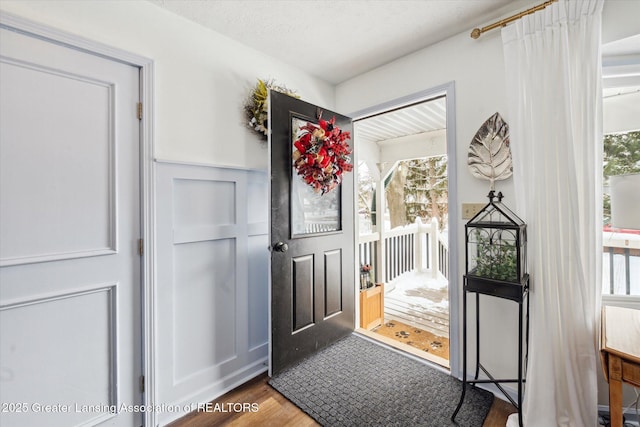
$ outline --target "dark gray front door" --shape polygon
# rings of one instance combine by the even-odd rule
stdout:
[[[355,325],[354,312],[355,294],[354,273],[354,183],[353,172],[344,172],[342,183],[327,193],[316,192],[298,173],[294,163],[300,152],[293,143],[306,131],[301,126],[319,123],[319,118],[328,121],[335,117],[335,125],[343,131],[352,132],[351,119],[333,112],[276,92],[270,92],[271,201],[271,340],[270,371],[272,376],[299,360],[351,333]]]

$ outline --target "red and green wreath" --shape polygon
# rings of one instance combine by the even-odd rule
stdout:
[[[293,164],[299,176],[318,193],[325,194],[337,187],[342,181],[343,173],[353,170],[349,155],[353,152],[348,144],[350,133],[335,126],[335,116],[329,121],[319,119],[319,126],[308,122],[299,129],[303,131],[294,143]]]

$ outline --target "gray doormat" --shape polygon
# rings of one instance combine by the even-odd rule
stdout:
[[[269,384],[325,427],[342,426],[458,426],[480,427],[489,412],[494,396],[489,392],[469,386],[464,403],[456,418],[457,424],[449,420],[459,400],[462,383],[453,377],[399,353],[356,336],[352,335],[345,338],[270,379]]]

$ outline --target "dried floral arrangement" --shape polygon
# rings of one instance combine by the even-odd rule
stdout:
[[[289,89],[283,86],[276,84],[274,80],[264,80],[258,79],[257,83],[245,103],[244,108],[247,119],[247,126],[259,134],[266,140],[268,133],[268,91],[272,90],[280,92],[298,99],[300,98],[295,91]]]

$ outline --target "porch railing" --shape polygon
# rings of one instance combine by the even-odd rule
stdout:
[[[439,274],[445,278],[449,278],[449,253],[447,235],[439,233],[436,219],[429,224],[422,224],[421,220],[411,225],[385,232],[382,240],[379,233],[361,235],[359,239],[359,260],[361,264],[368,264],[372,266],[372,279],[376,282],[383,280],[387,282],[408,271],[415,270],[421,271],[430,270],[435,277]],[[640,240],[631,240],[615,238],[605,232],[603,252],[603,295],[640,295]]]
[[[424,225],[418,217],[415,223],[404,227],[399,227],[384,233],[381,238],[380,233],[373,233],[359,236],[359,258],[360,264],[368,264],[372,266],[373,275],[376,282],[382,279],[387,283],[405,272],[414,270],[421,271],[429,270],[435,278],[439,273],[446,278],[448,274],[448,243],[446,235],[439,232],[438,222],[435,218],[429,223]]]
[[[611,233],[605,232],[603,242],[603,295],[640,295],[640,239],[635,240],[620,238],[619,233]]]
[[[375,267],[379,248],[377,243],[380,237],[378,232],[360,236],[359,241],[359,257],[360,265],[365,265],[365,264],[373,266],[372,270],[372,279],[374,283],[379,282],[380,275]]]
[[[413,270],[415,265],[415,244],[416,226],[409,226],[407,227],[397,228],[385,234],[384,241],[384,250],[385,282],[389,282],[402,273]]]

